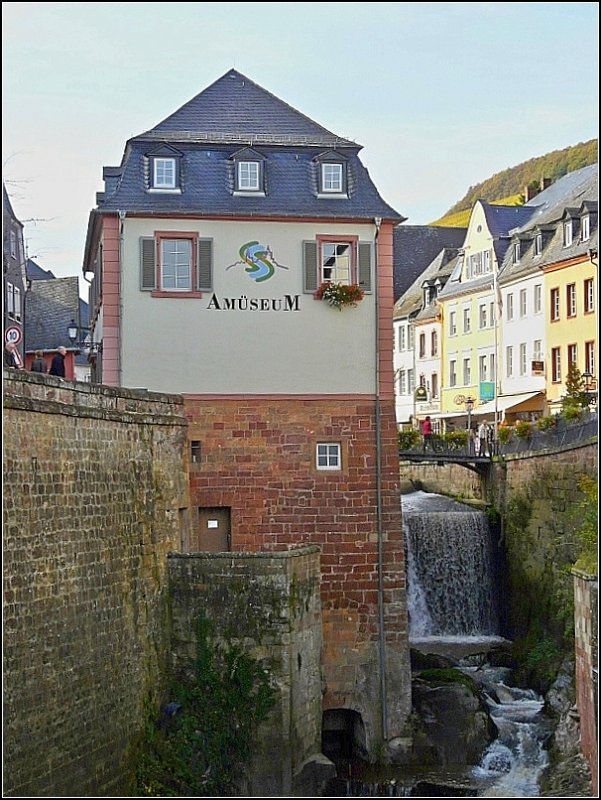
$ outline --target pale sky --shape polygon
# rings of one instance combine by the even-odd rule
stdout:
[[[384,199],[413,224],[426,224],[443,215],[472,185],[522,161],[598,137],[598,6],[597,2],[423,3],[121,3],[39,3],[3,2],[3,176],[15,213],[24,223],[28,255],[59,277],[80,274],[89,212],[95,205],[95,192],[103,190],[102,167],[120,164],[126,139],[147,131],[233,67],[332,132],[363,144],[361,158]]]

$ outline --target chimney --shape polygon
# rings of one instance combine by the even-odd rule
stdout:
[[[536,185],[532,183],[525,186],[523,194],[525,198],[525,202],[529,202],[542,190]]]
[[[551,178],[545,177],[541,177],[540,184],[540,191],[542,191],[549,187],[552,183],[553,182]]]

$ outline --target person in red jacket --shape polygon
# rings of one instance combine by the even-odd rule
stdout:
[[[429,416],[426,416],[424,420],[421,423],[421,431],[423,438],[423,451],[425,452],[428,446],[433,450],[432,430],[432,426],[431,421]]]

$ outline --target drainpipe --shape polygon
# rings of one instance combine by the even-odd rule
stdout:
[[[118,372],[119,386],[123,386],[122,375],[122,354],[123,344],[122,340],[123,322],[123,276],[124,272],[123,267],[124,230],[124,224],[126,216],[126,211],[118,210],[119,224],[119,313],[119,327],[118,334],[119,338],[118,351]]]
[[[379,304],[378,241],[382,217],[375,217],[374,222],[376,229],[374,240],[374,273],[375,295],[375,383],[376,395],[375,412],[376,434],[376,497],[377,515],[378,599],[379,623],[379,658],[380,680],[382,734],[384,741],[388,741],[386,658],[385,643],[384,602],[383,551],[382,502],[382,475],[381,471],[382,457],[381,428],[380,375],[379,360],[380,355],[379,340]]]

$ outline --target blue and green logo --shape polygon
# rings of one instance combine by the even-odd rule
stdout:
[[[263,282],[269,279],[274,275],[276,267],[283,269],[289,268],[277,262],[270,247],[262,244],[257,241],[251,241],[242,245],[239,250],[241,260],[229,265],[226,269],[241,265],[246,265],[245,270],[249,277],[257,283]]]

